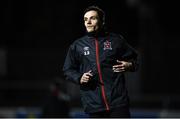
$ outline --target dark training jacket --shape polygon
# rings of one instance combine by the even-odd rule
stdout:
[[[85,112],[90,113],[107,110],[124,106],[126,106],[129,104],[129,100],[125,83],[125,78],[124,73],[113,72],[112,67],[113,65],[118,64],[117,60],[129,61],[132,62],[133,66],[129,71],[136,71],[137,67],[137,52],[124,40],[122,36],[114,33],[102,33],[97,36],[86,35],[78,39],[71,44],[66,57],[63,69],[66,79],[71,81],[79,85],[80,85],[80,89],[81,99]],[[85,73],[89,71],[89,70],[93,70],[92,71],[93,76],[88,83],[84,84],[80,84],[81,76]]]

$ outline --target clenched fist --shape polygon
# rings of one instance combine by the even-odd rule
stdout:
[[[91,70],[83,74],[80,80],[80,84],[84,83],[88,83],[91,78],[93,75],[91,73],[92,71]]]

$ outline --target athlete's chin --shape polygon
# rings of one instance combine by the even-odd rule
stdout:
[[[96,31],[93,30],[87,30],[88,33],[92,33]]]

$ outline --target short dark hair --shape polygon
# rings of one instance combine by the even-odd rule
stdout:
[[[84,14],[88,12],[89,11],[93,10],[97,12],[100,20],[104,25],[105,21],[105,13],[102,9],[97,6],[93,6],[95,5],[91,6],[90,6],[85,9]]]

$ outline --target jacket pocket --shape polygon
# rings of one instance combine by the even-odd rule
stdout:
[[[101,100],[100,95],[98,89],[96,90],[91,91],[93,90],[86,91],[82,91],[81,89],[81,99],[84,109],[88,111],[95,109],[96,109],[101,106]]]

